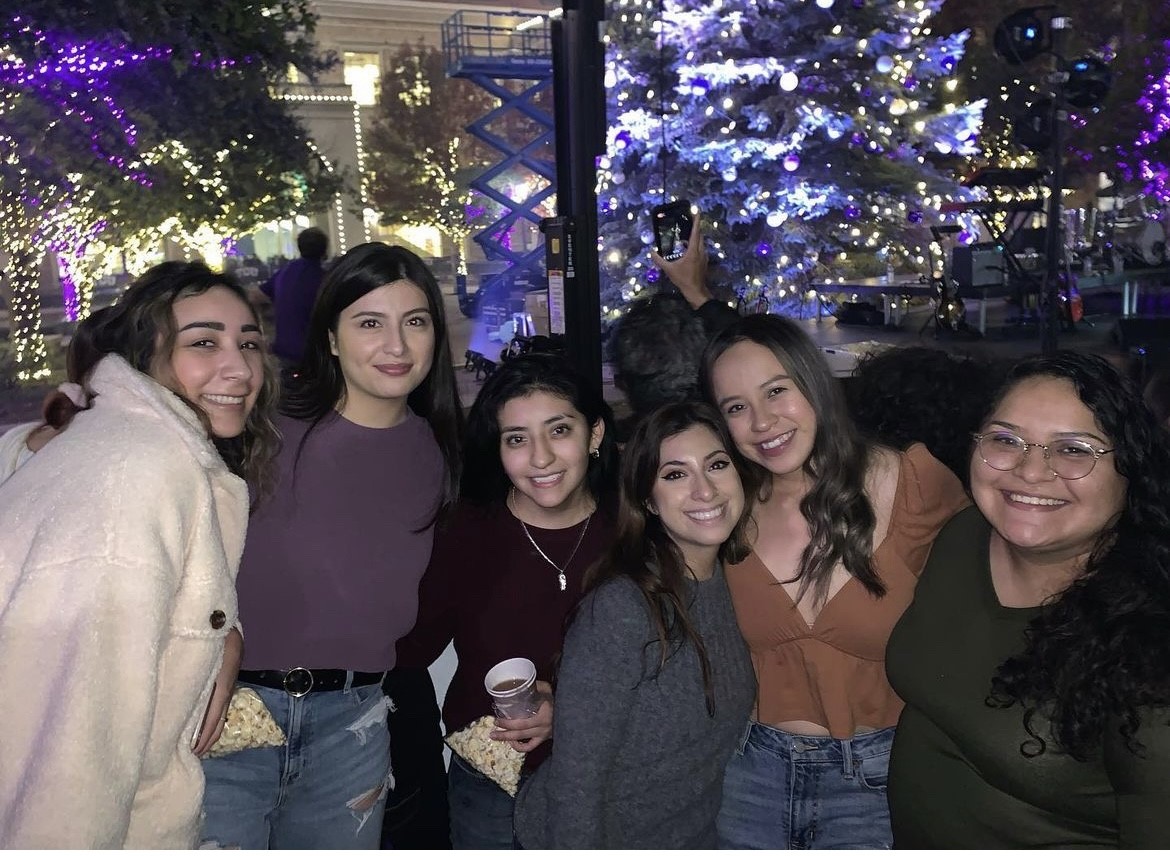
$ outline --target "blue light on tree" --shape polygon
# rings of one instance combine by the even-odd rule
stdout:
[[[608,162],[599,175],[599,196],[613,201],[601,224],[603,304],[620,313],[621,296],[651,268],[634,222],[644,222],[649,208],[666,200],[686,197],[700,209],[714,259],[723,256],[718,275],[750,303],[773,306],[781,294],[802,294],[829,275],[869,275],[884,271],[888,252],[899,269],[923,269],[928,263],[929,226],[941,220],[940,205],[963,195],[947,159],[974,153],[983,104],[959,104],[948,76],[962,53],[966,35],[934,37],[928,26],[943,0],[808,3],[804,0],[661,0],[612,0],[608,38],[610,72],[618,84],[609,90]]]

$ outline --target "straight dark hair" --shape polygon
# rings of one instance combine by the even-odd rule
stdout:
[[[841,386],[833,376],[822,353],[802,329],[790,319],[773,315],[749,315],[737,320],[712,339],[704,355],[701,380],[705,398],[718,408],[711,377],[716,363],[733,345],[748,341],[770,350],[814,411],[817,423],[813,449],[802,469],[812,481],[812,487],[800,503],[800,509],[810,528],[810,541],[802,553],[799,570],[793,581],[799,581],[798,602],[811,588],[815,603],[822,604],[827,600],[833,568],[839,561],[874,597],[884,596],[886,589],[873,566],[872,557],[876,517],[864,488],[871,452],[854,425]],[[765,503],[772,493],[771,473],[757,463],[748,462],[761,486],[759,499]]]
[[[649,511],[648,504],[658,476],[663,442],[695,426],[706,427],[721,441],[742,480],[745,474],[744,462],[739,456],[720,415],[704,403],[686,402],[667,405],[650,413],[638,423],[622,452],[621,487],[616,538],[610,550],[587,572],[583,588],[586,593],[615,578],[629,578],[646,599],[659,642],[659,659],[655,675],[662,669],[668,658],[690,642],[698,655],[709,716],[714,716],[714,697],[709,659],[702,639],[689,615],[688,570],[681,551],[658,516]],[[741,561],[749,551],[746,533],[750,518],[749,484],[745,484],[745,509],[730,538],[719,547],[719,559],[727,564]]]
[[[504,501],[512,484],[503,467],[500,452],[500,412],[508,402],[540,392],[564,399],[583,416],[589,429],[600,421],[605,429],[597,457],[589,457],[586,480],[590,494],[599,507],[611,514],[610,501],[617,491],[618,459],[613,414],[600,391],[581,374],[567,358],[556,354],[534,353],[507,360],[486,380],[470,410],[467,425],[461,495],[470,502],[481,505]]]
[[[462,420],[441,290],[433,274],[419,257],[405,248],[372,241],[355,247],[337,260],[326,275],[312,312],[297,383],[289,392],[282,409],[289,416],[310,422],[310,427],[300,442],[296,457],[298,461],[308,437],[345,397],[346,386],[339,360],[331,351],[329,334],[336,334],[340,315],[343,310],[375,289],[405,279],[417,287],[425,294],[434,329],[435,343],[431,369],[419,385],[408,395],[407,404],[413,412],[428,421],[445,461],[445,488],[438,513],[452,504],[457,497],[460,474],[460,439]]]

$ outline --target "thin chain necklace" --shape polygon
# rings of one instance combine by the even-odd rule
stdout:
[[[516,516],[526,537],[533,547],[544,560],[558,572],[558,579],[560,591],[567,591],[567,581],[566,572],[582,543],[594,513],[592,510],[586,518],[578,539],[563,567],[557,565],[544,551],[533,537],[525,523],[517,513]],[[516,505],[514,485],[511,489],[511,496],[513,509]]]

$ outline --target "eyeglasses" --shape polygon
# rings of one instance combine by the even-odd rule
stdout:
[[[1023,463],[1030,449],[1042,448],[1047,466],[1058,477],[1068,480],[1085,478],[1093,469],[1098,459],[1103,455],[1113,452],[1113,449],[1097,449],[1086,441],[1075,439],[1062,439],[1050,444],[1028,443],[1013,433],[1000,431],[973,435],[981,458],[988,466],[1001,471],[1012,471]]]

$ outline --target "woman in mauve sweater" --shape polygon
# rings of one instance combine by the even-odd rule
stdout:
[[[465,447],[462,499],[450,521],[438,530],[434,556],[421,584],[419,617],[414,631],[398,645],[401,664],[426,667],[453,641],[459,662],[446,695],[442,716],[448,735],[493,712],[484,684],[485,673],[498,662],[518,656],[533,660],[546,699],[533,718],[497,721],[494,737],[527,754],[523,770],[527,776],[546,759],[553,713],[549,684],[562,639],[565,619],[580,598],[584,573],[611,540],[617,457],[611,411],[598,391],[561,356],[534,353],[504,362],[485,383],[470,412]],[[513,797],[457,756],[453,756],[448,777],[452,843],[456,849],[511,848]]]
[[[257,507],[250,521],[238,586],[241,616],[248,637],[238,682],[255,690],[288,736],[287,746],[249,749],[207,760],[206,840],[228,848],[377,848],[391,770],[383,674],[395,666],[395,643],[414,626],[417,585],[430,557],[434,521],[457,484],[459,408],[439,286],[421,259],[403,248],[372,242],[351,249],[330,269],[314,308],[304,362],[278,424],[283,436],[275,488]]]

